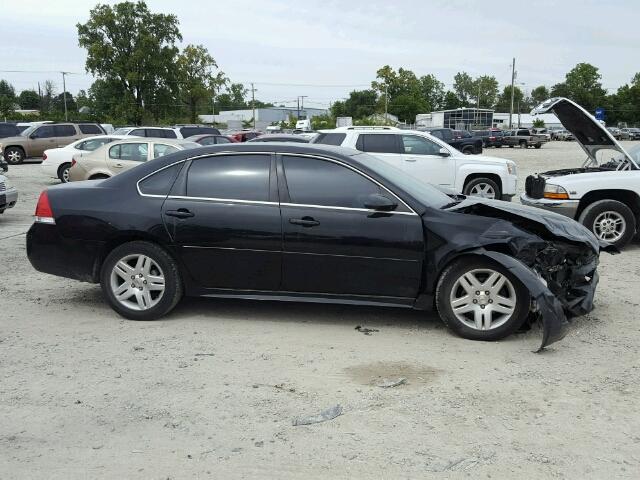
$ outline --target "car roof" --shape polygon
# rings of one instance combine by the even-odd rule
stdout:
[[[141,139],[143,143],[159,143],[171,145],[181,146],[187,144],[191,144],[195,143],[186,139],[173,139],[167,138],[149,137],[127,136],[118,136],[123,139],[109,144],[111,146],[120,144],[135,143],[141,143]]]
[[[320,130],[321,133],[332,133],[354,131],[379,131],[383,130],[398,131],[402,130],[396,127],[388,126],[380,125],[382,126],[348,126],[338,127],[334,129]]]

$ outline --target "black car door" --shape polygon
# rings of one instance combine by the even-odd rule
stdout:
[[[275,170],[275,161],[270,154],[226,153],[193,159],[181,172],[163,206],[163,218],[178,252],[191,278],[197,285],[206,288],[272,291],[279,289],[281,274],[281,226]]]
[[[423,230],[420,217],[388,191],[368,177],[340,162],[308,156],[281,154],[278,159],[278,177],[280,190],[283,239],[282,291],[391,297],[415,298],[419,289],[423,257]],[[391,212],[375,211],[364,206],[367,199],[376,194],[386,196],[399,205]]]

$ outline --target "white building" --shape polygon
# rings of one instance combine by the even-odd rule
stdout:
[[[562,125],[559,119],[553,114],[542,114],[534,116],[528,113],[514,113],[512,117],[512,127],[533,128],[533,122],[537,119],[544,120],[546,128],[562,128]],[[498,128],[509,129],[509,113],[503,113],[493,112],[493,126]]]
[[[327,109],[309,108],[299,109],[296,107],[265,107],[255,109],[255,119],[257,128],[263,129],[275,122],[288,121],[290,117],[301,119],[312,118],[316,116],[329,114]],[[204,123],[229,123],[230,120],[233,123],[250,121],[253,117],[253,109],[238,110],[220,111],[219,115],[199,115],[200,121]]]

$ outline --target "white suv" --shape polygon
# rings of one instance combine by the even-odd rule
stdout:
[[[425,182],[439,186],[448,187],[466,195],[471,195],[510,201],[515,194],[517,180],[515,163],[509,160],[478,155],[465,155],[449,145],[425,132],[399,129],[392,127],[357,127],[351,126],[322,131],[310,143],[334,145],[350,148],[369,153]]]

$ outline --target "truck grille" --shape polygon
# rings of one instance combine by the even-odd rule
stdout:
[[[525,183],[525,192],[528,197],[537,199],[542,198],[544,194],[544,190],[546,181],[543,177],[530,175],[526,178]]]
[[[6,191],[6,187],[5,182],[0,182],[0,192],[2,192]]]

